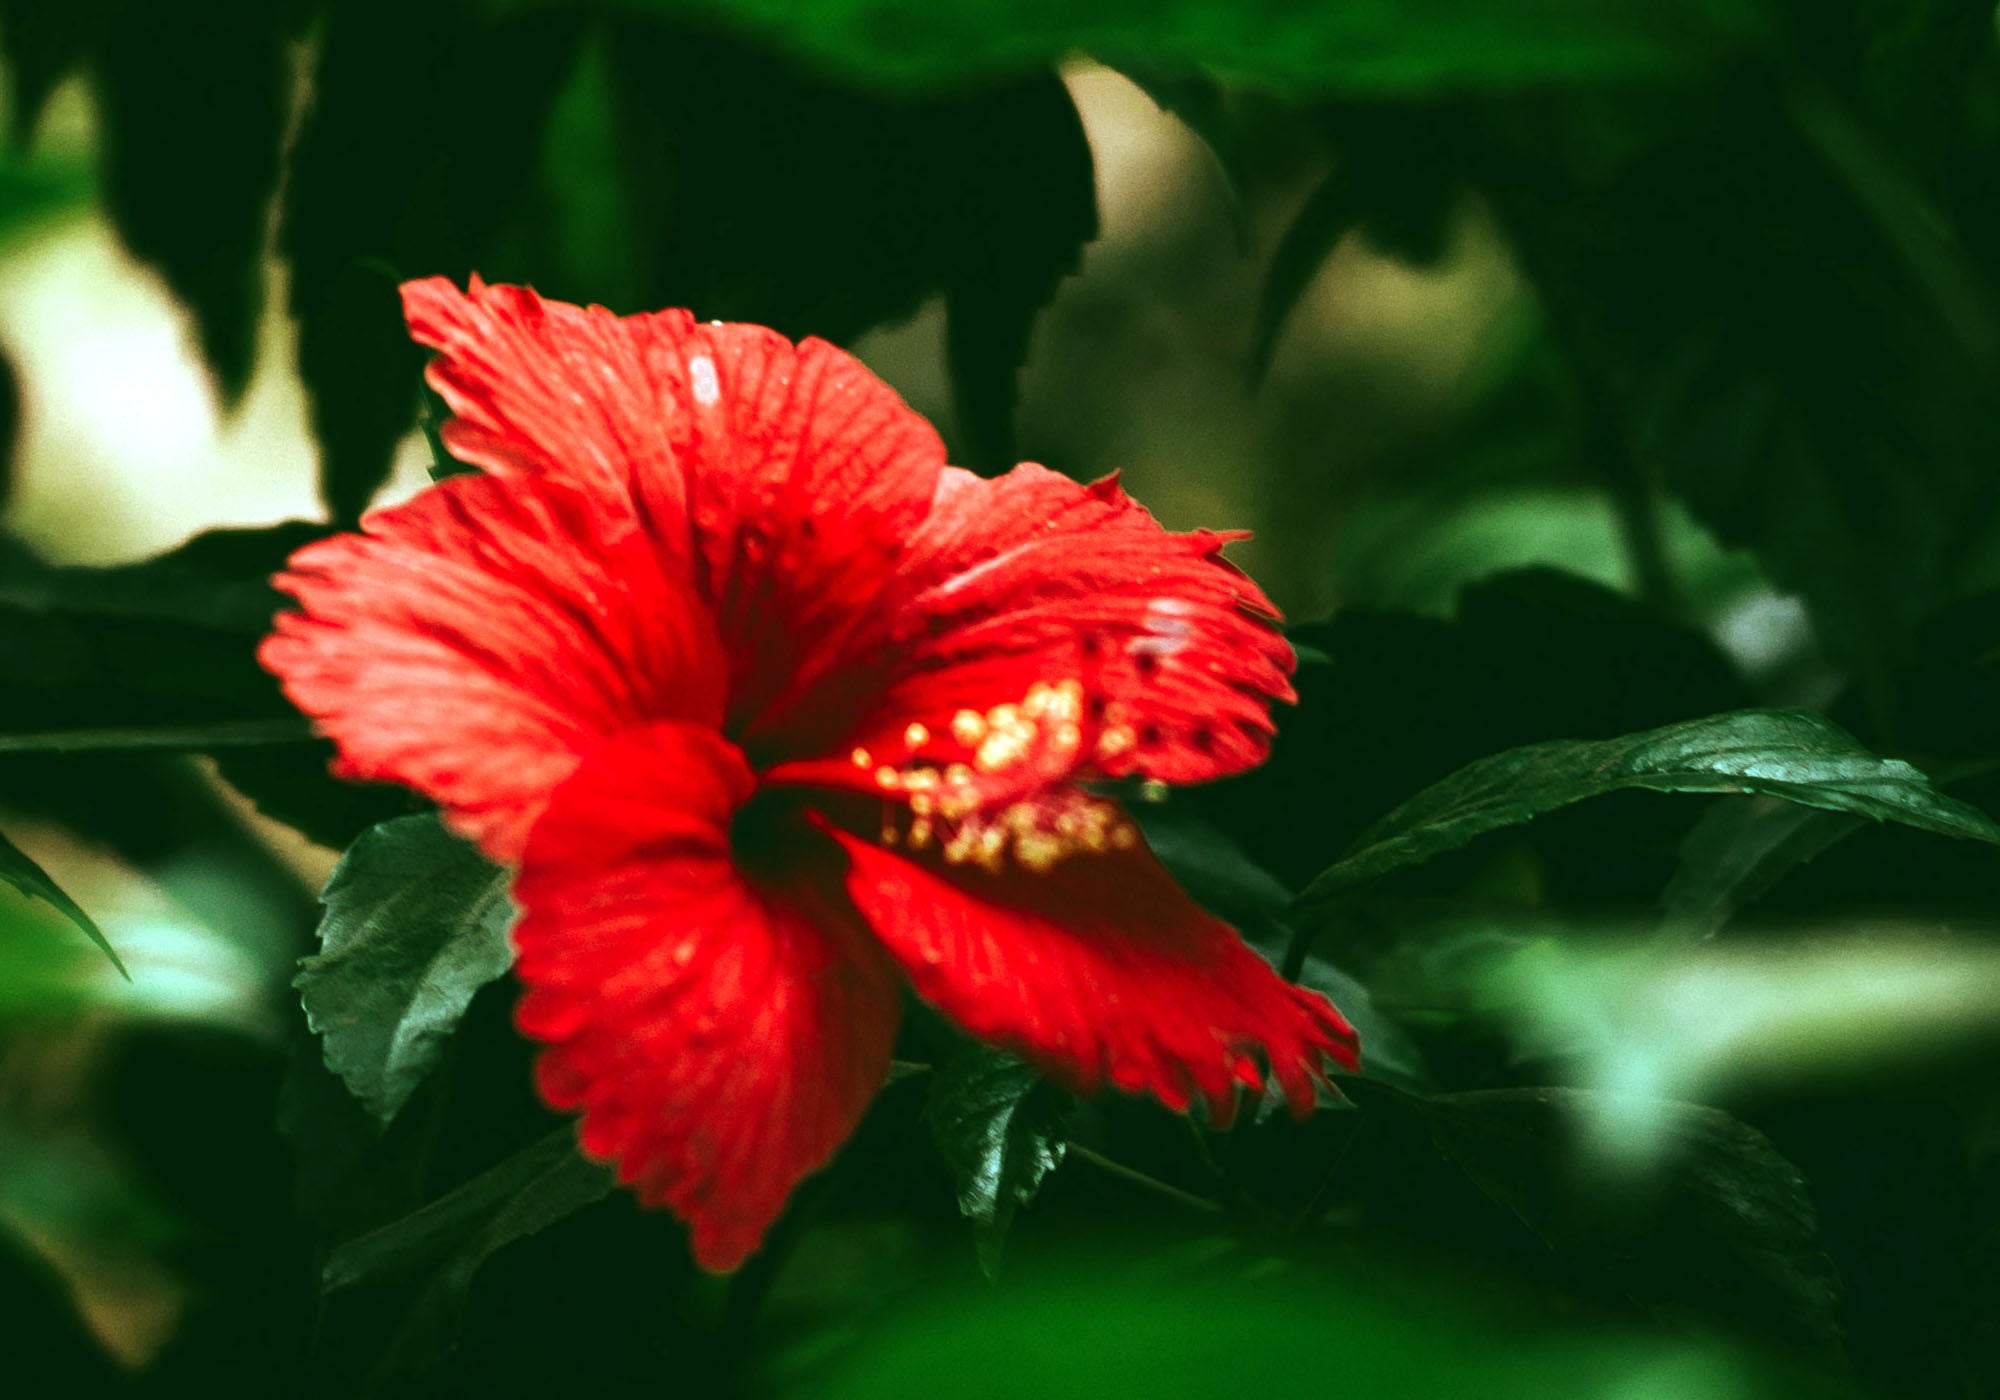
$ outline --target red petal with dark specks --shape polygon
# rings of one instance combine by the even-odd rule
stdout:
[[[1130,731],[1131,745],[1115,756],[1099,755],[1089,776],[1144,776],[1172,783],[1203,781],[1242,771],[1267,757],[1273,728],[1268,709],[1274,700],[1291,701],[1292,650],[1275,629],[1276,612],[1257,586],[1219,556],[1225,536],[1169,533],[1109,479],[1087,487],[1030,463],[992,481],[947,468],[935,503],[897,573],[882,582],[874,608],[847,617],[845,630],[816,653],[784,709],[750,731],[759,746],[803,757],[880,744],[915,719],[942,733],[956,711],[1019,702],[1033,685],[1080,681],[1096,714]]]
[[[696,1259],[709,1270],[728,1271],[754,1250],[799,1180],[822,1166],[851,1131],[886,1075],[900,1008],[898,978],[829,877],[763,888],[744,875],[730,855],[728,826],[754,782],[740,752],[712,731],[665,724],[604,745],[557,793],[531,836],[515,892],[524,914],[515,934],[524,993],[516,1014],[522,1031],[549,1045],[538,1065],[538,1084],[552,1107],[581,1110],[583,1149],[611,1162],[644,1203],[669,1207],[689,1223]]]
[[[1233,1115],[1237,1084],[1258,1082],[1256,1064],[1266,1065],[1296,1114],[1310,1112],[1326,1061],[1357,1067],[1357,1040],[1351,1027],[1319,994],[1286,982],[1229,928],[1190,901],[1143,846],[1122,852],[1074,856],[1041,875],[1007,869],[997,874],[910,858],[843,834],[852,864],[846,884],[851,897],[922,997],[977,1037],[1013,1051],[1080,1092],[1150,1093],[1178,1112],[1198,1098],[1220,1124]]]
[[[560,483],[463,476],[441,482],[406,503],[366,516],[363,533],[337,536],[300,549],[276,584],[297,598],[303,611],[282,613],[259,653],[293,700],[338,745],[341,776],[405,783],[439,802],[449,819],[500,861],[513,862],[548,793],[574,768],[580,754],[611,732],[665,717],[717,725],[723,705],[721,654],[705,613],[683,580],[685,570],[623,518],[607,518],[595,499]]]
[[[468,294],[437,278],[406,284],[403,299],[414,337],[441,352],[429,377],[457,415],[444,432],[454,454],[498,473],[538,475],[577,482],[634,515],[663,547],[691,558],[696,589],[711,606],[731,657],[731,714],[751,717],[784,690],[822,637],[875,604],[881,588],[930,508],[944,464],[944,448],[932,427],[854,358],[821,340],[791,341],[759,325],[699,323],[685,310],[626,317],[545,300],[525,288],[473,285]]]

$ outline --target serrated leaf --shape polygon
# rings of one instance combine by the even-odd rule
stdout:
[[[1526,822],[1558,807],[1627,788],[1664,792],[1762,794],[1820,809],[1899,823],[1944,835],[2000,843],[2000,825],[1979,811],[1937,792],[1925,775],[1909,763],[1875,756],[1829,720],[1806,711],[1746,710],[1672,725],[1612,740],[1543,742],[1478,760],[1411,799],[1363,834],[1350,851],[1316,878],[1299,897],[1302,911],[1324,903],[1351,887],[1465,844],[1483,833]]]
[[[1769,10],[1754,0],[1461,0],[1300,7],[1274,0],[1104,0],[1084,7],[1061,0],[984,0],[942,7],[919,0],[625,0],[654,13],[697,16],[757,34],[843,73],[889,85],[929,88],[1041,68],[1080,50],[1116,63],[1201,64],[1286,92],[1394,96],[1533,88],[1553,84],[1661,80],[1696,71],[1760,42],[1771,30]],[[507,8],[537,0],[489,0]]]
[[[506,972],[513,958],[507,936],[514,914],[507,896],[508,872],[486,860],[473,845],[447,832],[435,815],[423,813],[382,823],[363,835],[340,861],[322,894],[321,952],[305,959],[296,980],[310,1027],[323,1037],[326,1063],[370,1111],[378,1125],[386,1126],[435,1064],[477,990]]]
[[[1006,136],[1007,159],[987,163],[954,201],[966,232],[977,229],[977,241],[960,235],[962,255],[944,277],[946,350],[962,459],[975,468],[995,472],[1009,469],[1017,459],[1013,426],[1018,371],[1026,358],[1033,324],[1061,281],[1079,268],[1083,247],[1098,235],[1098,223],[1092,154],[1072,99],[1064,85],[1052,75],[1013,86],[988,99],[983,122]]]
[[[0,834],[0,881],[29,896],[43,901],[61,913],[103,951],[120,973],[129,978],[129,972],[106,936],[85,911],[35,862]]]
[[[114,9],[96,52],[96,85],[103,129],[105,204],[121,236],[136,258],[155,267],[193,314],[203,350],[227,402],[239,396],[250,374],[262,301],[268,209],[278,176],[291,82],[285,6],[266,0],[182,0],[174,4],[123,4]]]
[[[646,303],[694,307],[700,316],[767,324],[793,337],[813,335],[845,344],[870,327],[907,317],[929,297],[942,295],[958,431],[954,457],[982,469],[1011,466],[1015,380],[1035,317],[1097,230],[1091,154],[1069,91],[1053,74],[1041,73],[937,97],[885,97],[823,77],[741,41],[627,17],[612,28],[608,62],[621,186],[638,230]]]
[[[551,104],[576,50],[582,26],[569,14],[529,14],[492,22],[457,0],[360,0],[333,8],[323,29],[312,103],[298,136],[284,192],[279,239],[291,263],[290,303],[299,327],[299,359],[320,454],[321,492],[336,520],[356,519],[388,474],[395,443],[416,423],[422,356],[403,325],[396,286],[403,278],[441,273],[462,281],[474,270],[492,280],[543,281],[506,248],[513,217],[526,196]]]
[[[1007,1233],[1017,1209],[1033,1200],[1047,1176],[1061,1164],[1068,1144],[1061,1127],[1072,1100],[1024,1062],[984,1047],[972,1045],[935,1069],[924,1111],[933,1139],[954,1175],[960,1210],[972,1222],[981,1265],[989,1277],[997,1275]]]

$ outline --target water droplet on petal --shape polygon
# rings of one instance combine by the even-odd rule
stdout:
[[[697,403],[706,406],[715,404],[720,398],[719,379],[714,361],[708,356],[694,356],[689,363],[689,368],[692,392]]]

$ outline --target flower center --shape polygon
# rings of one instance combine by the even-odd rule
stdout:
[[[1075,781],[1082,772],[1129,752],[1135,737],[1108,707],[1095,714],[1079,681],[1037,682],[1021,701],[984,710],[959,709],[941,733],[918,721],[907,725],[894,752],[879,754],[857,748],[850,757],[856,767],[868,772],[884,799],[881,841],[920,852],[936,846],[947,864],[971,863],[996,873],[1010,862],[1030,872],[1045,872],[1073,854],[1132,848],[1139,835],[1115,804],[1086,793]]]

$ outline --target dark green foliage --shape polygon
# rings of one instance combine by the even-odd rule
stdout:
[[[1811,1373],[1722,1349],[1699,1350],[1683,1339],[1607,1329],[1582,1340],[1552,1338],[1499,1297],[1448,1296],[1417,1310],[1378,1277],[1318,1276],[1283,1268],[1260,1275],[1244,1267],[1221,1271],[1213,1254],[1155,1259],[1145,1274],[1100,1264],[986,1298],[961,1292],[918,1300],[857,1347],[854,1362],[830,1384],[815,1375],[814,1392],[852,1400],[918,1400],[946,1392],[976,1400],[997,1400],[1026,1391],[1058,1400],[1089,1400],[1114,1387],[1157,1396],[1222,1393],[1394,1396],[1475,1394],[1495,1400],[1545,1400],[1548,1396],[1617,1394],[1637,1379],[1675,1397],[1835,1397],[1846,1392]]]
[[[394,441],[414,423],[416,352],[403,333],[394,287],[419,273],[534,281],[546,293],[631,310],[684,304],[706,318],[748,320],[840,341],[913,312],[926,295],[943,295],[963,454],[976,465],[1011,465],[1014,380],[1034,317],[1096,230],[1090,158],[1066,91],[1047,74],[953,97],[899,100],[823,80],[752,48],[642,16],[593,17],[539,7],[495,16],[452,0],[393,6],[356,0],[331,15],[288,187],[282,237],[293,268],[292,297],[330,507],[342,518],[358,513],[383,478]]]
[[[1923,274],[1868,206],[1871,195],[1824,145],[1866,141],[1837,110],[1809,95],[1788,106],[1746,98],[1708,125],[1605,158],[1609,168],[1587,171],[1534,159],[1531,143],[1564,150],[1565,136],[1524,122],[1520,146],[1494,157],[1500,211],[1585,387],[1617,423],[1611,442],[1641,471],[1658,472],[1723,539],[1757,549],[1777,580],[1807,597],[1826,644],[1842,659],[1877,668],[1899,658],[1910,627],[1952,593],[1973,526],[1991,498],[1989,425],[1960,408],[1989,391],[1996,363],[1987,297],[1942,244],[1953,284],[1925,290]],[[1722,266],[1685,255],[1747,228]]]
[[[287,5],[265,0],[180,0],[172,4],[124,3],[114,8],[94,68],[104,127],[105,193],[108,210],[133,255],[154,265],[195,317],[202,345],[227,399],[238,396],[249,375],[263,297],[263,255],[289,105]]]
[[[993,470],[1012,465],[1013,382],[1036,313],[1097,231],[1090,153],[1068,93],[1051,74],[1024,78],[947,97],[893,99],[821,78],[757,50],[697,33],[630,22],[613,29],[608,53],[620,185],[639,229],[643,304],[693,306],[702,317],[751,321],[843,342],[870,326],[911,314],[927,295],[942,294],[962,459]]]
[[[982,1047],[969,1047],[940,1066],[930,1078],[925,1114],[939,1150],[954,1174],[960,1209],[973,1225],[981,1265],[989,1277],[997,1275],[1006,1236],[1018,1208],[1033,1201],[1047,1175],[1061,1165],[1067,1146],[1062,1124],[1070,1105],[1069,1097],[1020,1060]]]
[[[1291,633],[1301,652],[1297,710],[1282,714],[1274,758],[1263,770],[1191,795],[1267,867],[1295,888],[1307,882],[1375,820],[1423,788],[1484,755],[1546,740],[1605,738],[1742,707],[1753,695],[1712,640],[1601,587],[1548,570],[1505,574],[1465,590],[1451,620],[1355,609]],[[1478,704],[1467,704],[1468,686],[1476,686]]]
[[[1716,804],[1693,829],[1681,849],[1681,865],[1661,898],[1667,925],[1682,937],[1713,937],[1741,908],[1757,899],[1798,865],[1811,860],[1866,823],[1857,815],[1796,804],[1775,797],[1745,797]]]
[[[1672,1106],[1663,1145],[1650,1163],[1592,1174],[1585,1170],[1579,1144],[1590,1096],[1568,1089],[1510,1089],[1415,1098],[1364,1082],[1352,1087],[1363,1113],[1420,1126],[1444,1157],[1492,1201],[1513,1214],[1565,1262],[1599,1285],[1671,1314],[1686,1311],[1770,1328],[1797,1341],[1823,1345],[1835,1342],[1840,1285],[1819,1241],[1817,1221],[1804,1179],[1763,1134],[1718,1110],[1692,1105]]]
[[[324,889],[319,952],[305,960],[296,981],[309,1025],[323,1040],[327,1065],[368,1108],[379,1125],[387,1125],[436,1064],[476,991],[505,972],[513,959],[506,935],[514,916],[507,895],[508,872],[492,865],[469,843],[445,831],[435,815],[412,815],[373,827],[350,848]]]
[[[106,569],[49,566],[19,546],[0,541],[0,608],[7,621],[0,643],[9,683],[0,699],[0,738],[91,730],[134,731],[132,743],[192,729],[196,737],[184,747],[201,748],[201,727],[250,720],[282,721],[297,738],[305,736],[268,675],[255,664],[253,649],[283,600],[267,581],[294,549],[325,532],[321,527],[295,523],[259,529],[211,531],[149,561]]]
[[[440,1270],[437,1284],[453,1303],[461,1303],[474,1271],[497,1249],[534,1232],[605,1196],[612,1184],[608,1170],[579,1156],[571,1132],[555,1132],[416,1212],[339,1246],[328,1258],[322,1277],[328,1290],[348,1288],[377,1275],[429,1267]]]
[[[0,820],[71,888],[0,836],[0,1291],[16,1373],[57,1394],[475,1394],[1983,1396],[2000,1392],[2000,919],[2000,31],[1984,0],[234,0],[0,0],[9,153],[0,163],[1,307]],[[255,661],[291,551],[362,514],[411,428],[425,431],[433,479],[457,472],[397,305],[403,279],[476,274],[626,313],[673,305],[854,345],[933,415],[959,463],[993,473],[1025,451],[1083,479],[1114,469],[1172,526],[1258,527],[1237,557],[1288,609],[1299,693],[1262,768],[1168,796],[1108,783],[1186,893],[1357,1026],[1364,1064],[1297,1122],[1269,1095],[1222,1132],[1116,1093],[1081,1100],[908,998],[889,1084],[736,1276],[700,1275],[671,1213],[643,1210],[536,1095],[535,1047],[512,1024],[509,879],[408,791],[334,782],[331,750]],[[209,530],[153,558],[102,568],[53,562],[117,542],[50,483],[97,450],[17,288],[90,208],[181,305],[226,407],[252,370],[266,285],[284,286],[330,522]],[[152,423],[106,356],[89,412]],[[164,1338],[129,1376],[101,1347],[148,1330]],[[276,839],[215,778],[325,852]],[[118,982],[67,922],[132,969]],[[871,834],[869,805],[828,815]]]
[[[1769,10],[1758,0],[1700,0],[1676,6],[1655,0],[1456,0],[1452,3],[1299,6],[1226,0],[1102,0],[1087,7],[1045,0],[1017,3],[989,0],[943,7],[910,0],[620,0],[640,10],[717,18],[858,76],[926,88],[1045,65],[1073,51],[1087,51],[1117,62],[1197,62],[1288,93],[1357,92],[1386,97],[1460,90],[1502,90],[1556,83],[1655,80],[1692,71],[1755,44],[1769,33]],[[495,0],[506,7],[539,0]]]
[[[215,753],[228,778],[268,812],[324,840],[341,845],[368,824],[411,807],[401,794],[335,783],[325,772],[332,749],[316,740],[255,659],[255,648],[285,600],[267,582],[293,550],[325,533],[324,527],[296,522],[267,528],[211,531],[148,561],[102,569],[49,566],[21,547],[0,539],[0,653],[10,682],[0,697],[0,755],[145,750]]]
[[[321,1282],[329,1297],[360,1286],[396,1283],[414,1289],[413,1300],[400,1309],[387,1351],[361,1368],[372,1386],[393,1385],[399,1375],[420,1372],[453,1345],[470,1297],[475,1274],[499,1251],[561,1221],[608,1195],[614,1185],[609,1169],[580,1157],[571,1130],[561,1128],[410,1214],[337,1246],[326,1259]]]
[[[1305,911],[1343,890],[1469,842],[1481,834],[1528,820],[1566,804],[1628,788],[1664,792],[1761,794],[1828,811],[1902,823],[1939,834],[2000,843],[2000,826],[1984,814],[1937,792],[1922,772],[1905,762],[1876,758],[1830,722],[1805,711],[1740,711],[1609,740],[1553,741],[1484,758],[1412,798],[1365,832],[1352,850],[1318,876],[1300,896]]]
[[[387,473],[394,442],[416,423],[419,353],[404,331],[396,287],[406,277],[442,273],[462,282],[474,270],[496,280],[531,272],[501,255],[559,85],[580,40],[581,26],[561,16],[534,15],[493,23],[478,22],[470,5],[450,0],[356,0],[333,8],[321,38],[312,101],[292,156],[279,237],[292,269],[291,308],[299,324],[299,354],[321,452],[321,491],[337,519],[358,516]]]

